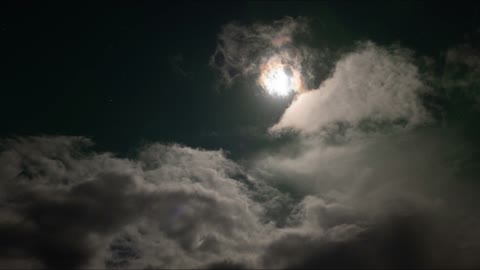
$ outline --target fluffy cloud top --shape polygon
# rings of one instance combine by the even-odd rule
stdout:
[[[399,49],[386,49],[369,42],[362,45],[355,51],[343,57],[337,64],[332,77],[323,82],[318,89],[300,95],[286,111],[279,122],[270,129],[275,132],[285,129],[294,129],[306,133],[318,131],[328,125],[334,123],[343,123],[355,126],[363,121],[384,122],[399,122],[411,126],[419,124],[428,120],[428,114],[422,105],[420,95],[428,90],[419,76],[417,69],[407,51]]]
[[[88,149],[92,142],[82,137],[31,137],[3,140],[0,155],[1,202],[0,214],[1,264],[13,268],[65,267],[126,268],[235,268],[346,267],[466,266],[478,265],[471,255],[477,250],[475,246],[480,236],[469,230],[462,230],[478,224],[474,208],[467,209],[463,197],[447,195],[446,190],[453,190],[468,198],[471,194],[460,188],[462,183],[453,182],[454,169],[445,162],[456,153],[441,146],[443,139],[427,144],[431,136],[414,136],[404,142],[388,139],[366,143],[326,147],[324,143],[314,142],[298,155],[275,153],[267,160],[256,160],[255,167],[248,166],[249,174],[239,165],[225,158],[221,151],[207,151],[176,145],[153,144],[144,148],[132,159],[119,158],[109,153],[96,153]],[[308,187],[298,194],[276,189],[270,177],[286,179],[287,183]],[[437,158],[427,164],[417,162],[431,154]],[[255,168],[264,168],[270,175],[258,174]],[[276,225],[275,220],[286,216],[286,221]],[[440,188],[432,189],[430,185],[434,180]],[[436,169],[435,164],[441,164],[442,170]],[[309,188],[308,181],[316,184]]]
[[[4,264],[15,259],[16,267],[100,267],[194,267],[225,258],[248,260],[249,256],[254,255],[262,234],[269,228],[261,224],[258,217],[262,209],[250,199],[244,185],[230,176],[242,174],[237,165],[226,159],[221,152],[197,150],[176,145],[170,146],[155,144],[143,149],[136,160],[117,158],[108,153],[99,154],[89,151],[81,151],[90,145],[90,140],[80,137],[31,137],[3,141],[0,157],[1,189],[0,231]]]

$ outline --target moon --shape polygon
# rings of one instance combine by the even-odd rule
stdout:
[[[278,61],[273,60],[269,62],[262,66],[261,70],[261,74],[259,80],[260,85],[265,89],[267,93],[273,96],[284,97],[288,96],[294,92],[300,92],[302,84],[301,81],[300,73],[290,65],[284,64]]]

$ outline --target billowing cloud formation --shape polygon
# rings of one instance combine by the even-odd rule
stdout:
[[[479,225],[478,204],[478,155],[473,144],[468,143],[452,129],[433,126],[392,131],[377,130],[373,133],[356,130],[362,136],[353,136],[347,140],[337,139],[318,133],[300,136],[289,144],[258,156],[256,160],[251,161],[257,178],[262,178],[276,186],[281,186],[302,199],[297,212],[290,216],[295,227],[286,230],[283,236],[269,245],[261,261],[269,267],[317,268],[321,267],[372,268],[403,268],[407,267],[422,268],[475,268],[480,262],[474,255],[479,252],[480,235],[475,228]],[[342,131],[330,130],[336,136],[343,137]]]
[[[224,26],[218,37],[218,42],[216,50],[211,59],[211,65],[220,71],[224,83],[230,84],[238,76],[243,75],[259,73],[262,66],[268,63],[272,58],[281,63],[301,72],[306,79],[313,77],[312,65],[317,61],[313,60],[318,56],[312,49],[295,43],[295,40],[298,36],[308,34],[308,21],[304,18],[296,18],[286,17],[270,24],[255,23],[251,25],[241,25],[237,23],[231,23]]]
[[[158,267],[217,268],[358,267],[473,267],[480,264],[476,258],[480,236],[475,229],[480,221],[477,212],[476,183],[470,181],[478,170],[468,166],[469,147],[452,144],[447,136],[438,136],[435,129],[412,133],[408,136],[388,135],[333,145],[322,139],[304,139],[298,142],[305,148],[296,154],[283,149],[255,161],[256,165],[247,169],[256,177],[248,176],[240,166],[225,158],[221,152],[200,150],[176,145],[154,144],[141,149],[135,159],[118,158],[108,153],[96,153],[89,150],[90,140],[80,137],[33,137],[4,140],[0,156],[1,190],[0,233],[2,244],[1,263],[13,267],[64,267],[129,268]],[[277,184],[283,187],[281,192],[274,188]],[[283,224],[274,224],[285,217]],[[264,178],[267,182],[258,181],[258,177]]]
[[[371,43],[364,43],[339,61],[332,76],[317,89],[298,96],[286,111],[280,121],[272,127],[271,131],[296,130],[301,134],[284,146],[258,155],[250,164],[257,178],[261,178],[276,186],[281,186],[302,200],[289,219],[296,226],[285,229],[281,237],[271,242],[261,260],[266,267],[290,268],[330,268],[334,267],[389,268],[419,267],[424,268],[477,268],[480,262],[473,254],[479,253],[480,234],[474,229],[480,221],[476,191],[479,187],[476,179],[480,171],[474,142],[468,142],[455,130],[457,123],[440,127],[424,104],[426,96],[437,90],[426,86],[410,52],[400,48],[384,48]],[[464,74],[474,74],[476,65],[460,60],[461,64],[472,70]],[[450,51],[448,58],[451,66],[453,55],[458,63],[458,51]],[[456,91],[466,99],[471,99],[471,91]],[[441,90],[433,94],[447,99]],[[455,81],[457,88],[459,83],[458,76]],[[466,86],[471,87],[473,79]]]
[[[81,151],[91,143],[83,137],[32,137],[7,140],[2,143],[3,150],[0,156],[1,192],[0,232],[2,244],[2,259],[6,263],[15,259],[17,267],[39,266],[56,267],[135,267],[194,267],[225,258],[248,260],[249,256],[254,255],[261,235],[267,233],[268,225],[261,226],[258,218],[261,208],[250,199],[244,185],[230,176],[242,174],[238,166],[225,158],[221,152],[196,150],[175,145],[170,146],[154,144],[142,150],[136,160],[121,159],[106,153],[99,154]]]
[[[270,244],[262,258],[267,267],[348,267],[367,267],[390,268],[414,267],[435,268],[476,267],[480,262],[473,255],[479,253],[480,234],[474,229],[479,223],[477,191],[479,187],[476,180],[479,170],[472,145],[457,143],[463,139],[450,134],[451,130],[437,127],[394,134],[365,134],[360,138],[339,142],[332,142],[320,136],[308,137],[261,156],[253,162],[257,171],[257,177],[261,177],[274,185],[282,186],[302,199],[297,212],[293,212],[291,218],[297,226],[285,231],[283,236]]]
[[[421,102],[421,94],[428,90],[419,76],[417,68],[412,62],[409,52],[398,48],[388,49],[379,47],[369,42],[359,46],[357,50],[343,57],[337,64],[332,77],[323,82],[321,86],[316,90],[305,93],[299,96],[286,111],[279,122],[271,128],[273,132],[289,128],[306,133],[315,132],[332,123],[339,123],[356,126],[361,123],[370,122],[376,123],[389,122],[398,122],[404,125],[415,125],[428,120],[428,114]]]

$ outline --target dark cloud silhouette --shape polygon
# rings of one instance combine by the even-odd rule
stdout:
[[[238,263],[226,260],[226,261],[219,262],[213,263],[206,267],[207,269],[216,270],[220,270],[235,269],[239,270],[244,269],[248,269],[248,267],[247,266],[240,263]]]
[[[449,269],[457,267],[464,268],[474,268],[480,262],[472,255],[478,253],[478,247],[472,248],[459,245],[458,228],[455,223],[430,212],[416,209],[402,214],[397,213],[356,225],[340,225],[328,230],[324,234],[301,231],[292,231],[270,244],[261,258],[265,268],[304,268],[309,269],[318,268],[322,269],[343,268],[372,268],[393,269],[404,268]],[[355,223],[360,220],[351,220]]]

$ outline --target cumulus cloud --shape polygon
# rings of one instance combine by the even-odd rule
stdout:
[[[221,151],[208,151],[176,145],[153,144],[142,148],[134,158],[119,158],[110,153],[98,153],[91,150],[91,141],[82,137],[27,137],[3,140],[1,145],[0,166],[2,189],[0,215],[1,263],[14,267],[50,267],[143,268],[147,267],[228,269],[235,268],[348,267],[472,266],[478,265],[474,257],[480,237],[471,230],[479,221],[473,201],[464,200],[475,197],[462,182],[454,182],[459,165],[468,147],[445,144],[446,138],[436,138],[427,132],[404,138],[400,136],[374,137],[367,143],[358,141],[336,146],[324,141],[301,142],[306,148],[296,154],[281,150],[255,162],[255,168],[245,163],[246,168],[226,158]],[[283,177],[284,183],[273,182]],[[304,188],[295,190],[294,185]]]
[[[226,159],[221,152],[197,150],[176,145],[151,145],[140,151],[138,158],[133,160],[115,157],[108,153],[96,153],[85,149],[91,142],[83,137],[31,137],[3,141],[0,162],[2,187],[0,232],[2,244],[2,260],[21,260],[26,265],[53,267],[171,267],[193,267],[227,258],[246,260],[256,252],[262,235],[268,233],[269,226],[261,224],[258,217],[263,208],[251,200],[244,184],[230,177],[241,172],[237,165]]]
[[[299,151],[279,149],[242,166],[226,158],[221,151],[210,151],[175,145],[152,144],[141,149],[135,157],[129,159],[116,157],[110,153],[98,153],[91,150],[91,141],[82,137],[29,137],[4,140],[1,145],[0,166],[2,190],[0,214],[1,263],[14,267],[23,267],[170,268],[208,268],[213,269],[319,267],[474,267],[480,264],[475,255],[479,250],[480,236],[475,229],[479,224],[475,183],[468,180],[477,176],[475,167],[465,171],[470,146],[454,144],[455,138],[435,130],[410,130],[406,137],[405,133],[377,135],[334,145],[320,137],[303,138],[294,142]]]
[[[269,244],[261,258],[262,265],[268,268],[410,268],[476,268],[480,262],[474,255],[479,252],[480,235],[474,229],[479,223],[476,194],[479,185],[475,180],[479,172],[475,142],[467,141],[455,124],[447,122],[437,123],[425,103],[425,97],[443,95],[441,89],[433,89],[425,83],[418,70],[411,51],[396,47],[384,48],[371,43],[363,43],[353,52],[346,55],[337,63],[334,73],[318,89],[299,95],[285,112],[281,120],[270,129],[277,135],[285,135],[282,131],[293,130],[298,132],[287,134],[293,138],[281,147],[260,153],[247,163],[253,175],[285,190],[300,200],[289,217],[291,226],[282,229]]]
[[[328,79],[317,89],[300,95],[285,112],[280,121],[270,129],[274,132],[289,129],[299,130],[304,133],[310,133],[318,131],[330,124],[339,123],[354,126],[367,122],[380,123],[384,122],[391,123],[400,123],[407,126],[417,125],[428,120],[428,114],[421,102],[421,94],[427,92],[427,87],[423,84],[416,67],[413,63],[409,52],[403,49],[397,48],[388,49],[377,46],[370,41],[359,46],[355,51],[344,56],[336,65],[333,75]]]
[[[475,194],[478,187],[476,176],[480,172],[474,160],[478,157],[472,147],[450,129],[431,127],[395,133],[371,134],[340,143],[327,140],[321,136],[302,137],[281,149],[259,155],[251,164],[254,175],[284,189],[302,199],[290,216],[292,227],[282,229],[283,234],[272,241],[260,259],[267,268],[369,267],[386,268],[421,267],[428,268],[476,267],[479,262],[473,255],[479,252],[480,235],[473,228],[479,225],[480,218],[477,213],[478,201]]]

